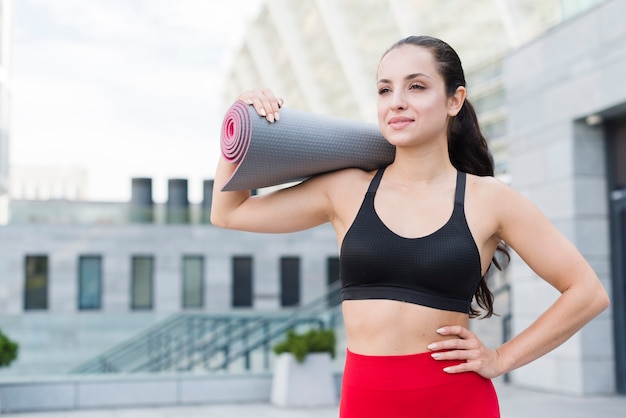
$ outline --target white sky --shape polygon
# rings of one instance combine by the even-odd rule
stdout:
[[[152,177],[155,201],[166,201],[168,177],[189,178],[190,201],[197,202],[201,200],[203,178],[212,178],[219,148],[219,131],[223,115],[221,83],[234,49],[239,43],[246,24],[254,17],[261,0],[15,0],[12,83],[10,165],[78,166],[89,170],[89,199],[124,201],[130,199],[130,177]]]

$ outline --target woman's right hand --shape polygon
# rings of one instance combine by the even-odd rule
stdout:
[[[255,109],[260,116],[263,116],[271,123],[280,119],[280,107],[282,107],[284,103],[283,99],[275,96],[272,90],[268,88],[263,89],[253,89],[242,93],[235,99],[250,105],[253,105]]]

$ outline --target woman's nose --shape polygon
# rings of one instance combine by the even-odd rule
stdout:
[[[391,99],[390,106],[392,109],[397,110],[401,110],[406,108],[406,102],[404,92],[400,91],[394,91]]]

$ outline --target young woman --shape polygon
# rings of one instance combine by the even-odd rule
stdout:
[[[534,360],[557,347],[608,306],[608,297],[595,273],[575,248],[528,199],[493,177],[493,165],[473,109],[466,97],[465,79],[458,55],[447,43],[429,36],[406,37],[392,46],[380,60],[377,77],[379,127],[385,138],[397,148],[394,162],[375,173],[352,168],[319,175],[290,188],[252,197],[248,191],[226,192],[219,191],[236,167],[220,160],[216,173],[211,222],[220,227],[259,232],[291,232],[330,222],[336,233],[340,251],[343,309],[348,348],[343,380],[340,410],[341,418],[366,417],[488,418],[499,417],[498,400],[490,380]],[[468,329],[468,318],[478,313],[470,305],[473,298],[491,315],[493,298],[483,278],[504,243],[516,251],[533,270],[562,294],[554,304],[528,328],[495,350],[487,347]],[[283,101],[267,89],[247,91],[238,97],[271,122],[279,119]]]

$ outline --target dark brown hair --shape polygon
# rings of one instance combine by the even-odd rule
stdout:
[[[447,132],[449,158],[454,167],[460,171],[480,176],[494,176],[494,163],[487,142],[480,129],[476,113],[470,102],[466,99],[457,115],[451,118]],[[460,86],[466,87],[465,77],[460,58],[454,49],[444,41],[430,36],[410,36],[397,42],[388,49],[383,56],[392,50],[405,45],[411,45],[421,47],[430,51],[434,59],[436,68],[445,83],[447,96],[452,97]],[[484,318],[492,316],[494,296],[489,288],[485,276],[480,282],[474,296],[478,306],[486,311]],[[502,270],[511,258],[505,243],[500,241],[491,264]],[[477,317],[481,312],[471,307],[470,316]]]

